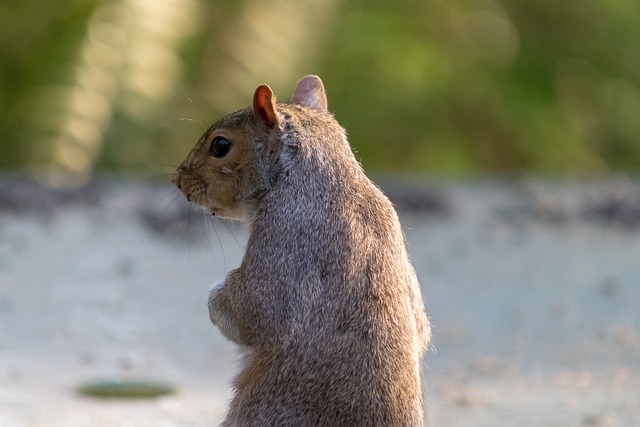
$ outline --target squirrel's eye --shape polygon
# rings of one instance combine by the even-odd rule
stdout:
[[[228,152],[231,147],[231,142],[225,138],[220,136],[218,136],[212,139],[210,153],[213,157],[220,158],[224,157]]]

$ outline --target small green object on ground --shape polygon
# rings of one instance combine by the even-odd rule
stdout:
[[[176,390],[171,386],[162,382],[138,380],[106,380],[102,381],[93,381],[80,386],[77,390],[82,395],[95,398],[126,399],[145,399],[159,397],[173,393]]]

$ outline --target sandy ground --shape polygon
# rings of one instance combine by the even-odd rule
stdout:
[[[434,348],[425,359],[425,380],[428,411],[432,426],[640,426],[640,183],[627,177],[610,177],[597,180],[485,179],[456,182],[414,178],[401,180],[386,178],[380,180],[398,206],[434,328]],[[51,191],[12,177],[0,178],[0,427],[163,426],[214,426],[222,419],[230,394],[229,382],[236,369],[237,351],[209,324],[206,306],[207,289],[240,261],[247,232],[239,225],[212,220],[188,209],[170,186],[158,187],[139,181],[104,180],[80,191]],[[169,382],[177,388],[173,395],[151,400],[102,400],[79,396],[75,387],[95,379],[149,379]]]

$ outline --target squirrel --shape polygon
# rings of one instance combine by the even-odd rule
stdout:
[[[210,290],[208,304],[210,319],[225,337],[245,348],[242,367],[234,383],[234,392],[223,426],[422,426],[426,424],[421,381],[421,360],[432,338],[418,280],[411,264],[399,219],[390,201],[366,175],[348,143],[345,131],[328,110],[324,85],[318,76],[310,75],[299,80],[291,101],[277,104],[273,91],[266,83],[256,88],[251,106],[224,117],[208,129],[175,172],[173,182],[190,202],[203,206],[213,215],[248,222],[249,237],[241,264]]]

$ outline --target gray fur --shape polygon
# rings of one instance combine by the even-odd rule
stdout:
[[[243,367],[235,383],[235,393],[223,426],[424,426],[423,398],[420,377],[420,361],[430,341],[430,326],[424,310],[419,284],[409,259],[400,222],[390,202],[366,176],[352,153],[343,129],[327,111],[321,79],[307,75],[294,95],[295,104],[275,104],[277,123],[265,125],[263,104],[234,113],[212,127],[177,171],[173,180],[192,201],[209,207],[213,213],[244,219],[250,223],[250,236],[240,268],[230,271],[224,283],[211,290],[209,302],[210,318],[227,338],[248,348]],[[206,159],[210,134],[234,134],[234,149],[226,159]],[[313,97],[305,102],[306,93]]]

